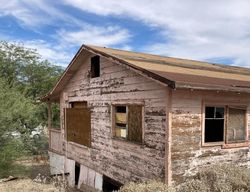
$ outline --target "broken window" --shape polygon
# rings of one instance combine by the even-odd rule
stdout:
[[[114,136],[116,137],[125,139],[131,141],[138,142],[142,142],[142,106],[140,105],[118,105],[114,107],[115,115],[115,121]]]
[[[100,77],[100,56],[95,56],[91,58],[91,78]]]
[[[220,142],[224,140],[224,108],[220,107],[206,107],[205,112],[205,142]]]
[[[246,140],[246,109],[244,108],[227,106],[221,107],[206,106],[205,109],[205,143],[216,142],[224,142],[226,137],[226,139],[227,143],[234,142],[236,142]],[[224,136],[225,132],[227,134]]]
[[[71,103],[72,108],[66,108],[65,113],[66,119],[65,117],[66,132],[67,136],[67,140],[70,141],[83,145],[90,147],[91,143],[91,115],[89,107],[88,109],[85,102],[79,103],[81,102],[74,102],[76,103]]]

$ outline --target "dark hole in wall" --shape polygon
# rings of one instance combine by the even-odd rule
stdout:
[[[77,186],[79,181],[80,171],[80,164],[76,162],[75,163],[75,185]]]
[[[122,185],[121,183],[110,178],[104,175],[103,176],[103,192],[108,192],[115,191],[119,190]]]
[[[100,56],[95,56],[91,58],[91,78],[100,77]]]

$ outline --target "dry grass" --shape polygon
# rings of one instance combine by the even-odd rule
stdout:
[[[188,178],[185,182],[177,186],[173,186],[173,188],[169,188],[164,184],[160,182],[156,181],[151,181],[139,183],[133,183],[133,182],[125,184],[118,192],[250,192],[250,169],[239,167],[232,165],[217,165],[202,169],[192,178]]]
[[[30,179],[17,179],[19,180],[15,180],[3,183],[0,183],[0,191],[3,192],[60,192],[60,189],[57,188],[51,184],[47,184],[39,183],[35,182]]]

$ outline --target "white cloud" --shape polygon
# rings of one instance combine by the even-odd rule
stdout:
[[[75,31],[68,31],[62,30],[58,31],[58,35],[62,42],[66,43],[67,44],[69,43],[75,45],[80,45],[84,42],[86,44],[90,44],[102,46],[110,46],[127,42],[129,39],[131,35],[129,34],[128,30],[115,26],[103,27],[98,27],[94,26],[86,25],[84,29],[79,30]]]
[[[68,64],[72,58],[74,54],[72,51],[79,47],[82,44],[91,44],[103,46],[116,46],[127,42],[131,36],[128,30],[115,26],[95,26],[94,24],[90,24],[71,15],[63,11],[56,6],[61,4],[60,3],[47,0],[31,0],[33,1],[25,0],[10,0],[1,4],[0,11],[0,17],[7,16],[13,16],[22,28],[28,28],[40,34],[40,28],[46,26],[53,26],[56,30],[54,34],[44,34],[48,40],[34,39],[30,38],[30,40],[22,40],[21,37],[13,37],[0,32],[0,38],[10,41],[21,42],[26,47],[36,49],[43,58],[47,59],[53,63],[63,65]]]
[[[38,28],[42,26],[49,25],[58,26],[62,25],[62,22],[57,22],[60,21],[64,21],[63,25],[64,24],[72,25],[76,25],[80,26],[84,24],[82,21],[66,13],[61,10],[56,8],[56,2],[51,1],[47,0],[31,0],[33,1],[27,0],[9,0],[2,3],[1,2],[0,11],[0,16],[11,16],[15,18],[19,23],[20,25],[25,27],[29,27],[35,30],[34,27]]]
[[[30,41],[21,41],[21,42],[24,46],[28,48],[37,50],[37,52],[41,55],[43,59],[47,59],[49,61],[53,64],[64,66],[65,66],[69,63],[72,58],[74,53],[71,51],[54,44],[46,42],[43,40],[32,40]]]
[[[131,40],[133,28],[130,30],[119,27],[116,23],[94,25],[96,24],[89,24],[60,9],[61,6],[70,5],[80,10],[102,16],[117,17],[122,20],[124,18],[129,18],[143,23],[158,30],[154,35],[162,38],[161,42],[157,42],[149,44],[147,38],[142,44],[136,46],[141,46],[140,50],[157,54],[201,60],[213,60],[217,58],[233,59],[232,61],[234,65],[250,66],[250,1],[246,0],[222,0],[218,1],[208,0],[199,1],[195,0],[180,0],[176,1],[168,0],[142,0],[138,1],[130,0],[123,1],[111,0],[106,1],[96,0],[63,0],[59,1],[41,0],[9,0],[1,3],[0,12],[0,16],[12,16],[24,27],[39,31],[39,27],[44,26],[52,26],[56,28],[57,33],[53,36],[54,40],[53,44],[44,42],[37,45],[45,58],[53,58],[56,54],[55,43],[59,45],[62,55],[69,50],[70,47],[78,46],[83,43],[105,46],[109,46],[131,50],[133,43]],[[59,54],[58,60],[62,60],[62,56]],[[39,42],[40,40],[33,39],[34,42]]]
[[[65,4],[73,6],[84,11],[102,16],[112,16],[129,17],[135,20],[141,21],[152,27],[157,27],[161,31],[158,35],[162,35],[162,42],[152,45],[148,45],[146,51],[150,51],[167,55],[195,59],[207,60],[215,58],[235,58],[234,65],[241,65],[250,66],[250,23],[250,1],[246,0],[223,0],[217,1],[207,0],[203,1],[191,0],[182,1],[162,0],[153,1],[149,0],[138,1],[130,0],[123,1],[111,0],[107,1],[93,0],[64,0]]]

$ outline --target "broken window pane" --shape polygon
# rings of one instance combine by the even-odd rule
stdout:
[[[205,112],[205,117],[208,118],[214,118],[215,111],[215,107],[206,107]]]
[[[218,118],[224,118],[224,109],[225,108],[217,107],[215,109],[215,117]]]
[[[119,106],[115,106],[115,136],[129,140],[129,141],[140,142],[142,141],[142,106],[138,105],[117,105]]]
[[[228,122],[227,137],[227,141],[230,142],[241,141],[246,139],[246,109],[234,108],[229,107],[228,114]]]
[[[224,140],[224,119],[206,119],[205,122],[205,142],[219,142]]]
[[[222,107],[206,107],[205,110],[205,142],[219,142],[224,141],[224,108]]]
[[[116,110],[115,117],[115,135],[116,137],[127,138],[127,119],[126,106],[116,106],[115,109],[116,107],[115,112]]]
[[[116,106],[116,112],[119,113],[126,113],[126,106]]]

